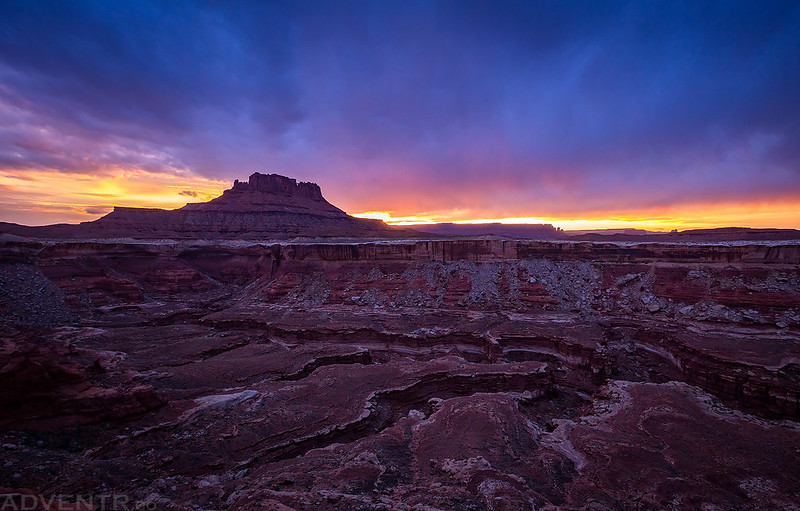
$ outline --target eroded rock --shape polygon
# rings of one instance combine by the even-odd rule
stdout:
[[[20,293],[61,307],[46,321],[27,321],[23,313],[2,309],[3,345],[0,355],[2,462],[0,485],[42,496],[118,492],[159,509],[782,509],[800,502],[794,475],[800,471],[800,310],[800,272],[795,248],[767,245],[566,244],[485,239],[364,243],[18,241],[1,246],[8,275],[37,275],[12,281]],[[317,200],[315,189],[296,189],[304,200]],[[270,193],[290,193],[271,181],[263,183]]]

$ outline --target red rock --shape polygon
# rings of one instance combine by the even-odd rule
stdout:
[[[92,375],[101,370],[97,353],[69,348],[40,338],[34,344],[18,334],[17,339],[5,337],[0,355],[0,405],[4,410],[0,426],[49,431],[107,420],[117,420],[139,415],[163,405],[165,401],[157,395],[151,386],[140,386],[127,390],[120,388],[103,388],[91,383]]]
[[[387,509],[409,507],[448,509],[781,509],[800,501],[795,477],[800,467],[800,312],[800,252],[791,244],[714,245],[553,243],[485,239],[340,243],[59,241],[16,240],[0,243],[0,275],[15,294],[65,311],[37,324],[5,291],[0,296],[4,343],[0,355],[0,448],[7,465],[0,470],[1,485],[46,488],[45,497],[107,488],[167,509]],[[265,181],[269,193],[289,193],[274,181]],[[310,187],[298,195],[311,201],[317,194]]]

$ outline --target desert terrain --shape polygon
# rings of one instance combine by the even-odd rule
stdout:
[[[36,509],[280,510],[798,509],[800,500],[800,245],[796,240],[586,240],[427,235],[354,219],[324,201],[319,189],[253,175],[249,190],[240,183],[214,202],[165,213],[115,212],[91,225],[44,228],[5,227],[0,242],[0,386],[1,488],[5,502],[36,502]]]

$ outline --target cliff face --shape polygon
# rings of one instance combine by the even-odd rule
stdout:
[[[254,173],[246,183],[235,181],[233,187],[227,190],[219,197],[205,203],[188,204],[177,211],[186,212],[220,212],[243,213],[279,213],[338,219],[356,220],[351,217],[325,200],[318,185],[314,183],[296,182],[296,180],[273,174],[266,175]]]
[[[286,195],[300,197],[315,200],[324,201],[320,188],[317,184],[308,182],[302,182],[298,183],[293,179],[274,174],[263,175],[255,172],[249,179],[248,184],[235,180],[231,192],[257,192]]]
[[[192,203],[175,210],[148,208],[117,207],[109,214],[95,221],[74,225],[59,225],[39,227],[29,227],[6,224],[0,226],[0,231],[25,236],[44,238],[110,238],[127,237],[143,239],[214,239],[225,238],[248,239],[287,239],[297,237],[355,238],[380,238],[407,237],[416,235],[399,229],[394,229],[377,220],[361,219],[351,217],[325,200],[318,184],[301,182],[279,175],[253,173],[247,183],[237,181],[219,197],[205,203]]]

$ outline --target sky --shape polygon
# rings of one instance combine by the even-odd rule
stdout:
[[[31,225],[94,220],[117,205],[173,208],[212,197],[254,172],[277,173],[320,184],[326,199],[349,213],[398,223],[442,221],[547,222],[565,228],[640,227],[655,229],[731,226],[800,228],[800,2],[777,1],[440,1],[354,1],[316,2],[0,0],[0,220]]]

